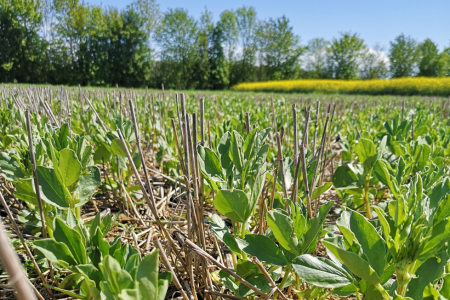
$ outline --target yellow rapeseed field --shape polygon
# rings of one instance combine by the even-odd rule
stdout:
[[[262,82],[242,83],[232,87],[233,90],[248,91],[287,92],[312,93],[310,92],[325,93],[358,94],[387,95],[431,95],[450,96],[450,77],[437,78],[413,77],[415,78],[385,79],[363,80],[346,81],[348,80],[329,80],[313,79],[291,80]]]

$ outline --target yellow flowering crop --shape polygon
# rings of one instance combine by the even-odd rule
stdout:
[[[291,80],[244,83],[239,84],[232,87],[233,90],[250,91],[287,92],[311,93],[309,92],[326,93],[359,94],[370,94],[379,95],[383,94],[396,95],[433,95],[450,96],[450,77],[437,78],[413,77],[415,78],[385,79],[363,80],[346,81],[348,80],[327,80],[313,79]]]

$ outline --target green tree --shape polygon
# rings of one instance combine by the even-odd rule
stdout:
[[[238,35],[242,52],[239,59],[233,64],[232,68],[230,81],[232,85],[242,82],[254,81],[255,66],[256,60],[256,27],[257,23],[256,12],[253,7],[245,7],[237,9],[236,14],[237,25],[238,31]]]
[[[316,38],[309,41],[307,46],[307,50],[305,60],[305,68],[308,73],[308,78],[320,79],[331,78],[327,64],[328,58],[329,53],[327,49],[331,43],[322,38]]]
[[[159,3],[155,0],[135,0],[132,5],[134,10],[138,13],[140,17],[144,22],[143,26],[145,31],[148,36],[148,45],[151,50],[152,44],[152,39],[159,24],[161,18],[160,9]]]
[[[40,10],[40,2],[31,0],[0,0],[0,82],[11,82],[15,80],[19,82],[45,82],[44,64],[45,43],[38,34],[39,29],[42,23],[42,16]]]
[[[220,29],[223,42],[224,50],[225,51],[227,60],[230,62],[234,61],[236,52],[236,48],[238,40],[238,36],[237,17],[235,12],[230,10],[226,10],[221,13],[219,21],[217,25]]]
[[[439,53],[437,45],[429,39],[427,39],[417,47],[420,52],[419,71],[418,76],[433,77],[442,77],[446,76],[447,72],[447,66],[448,56],[446,52]]]
[[[198,83],[198,88],[203,89],[210,89],[210,83],[209,79],[211,70],[209,54],[209,44],[212,39],[212,36],[214,27],[212,13],[205,9],[200,18],[199,28],[198,33],[199,34],[198,41],[198,59],[196,65],[196,75]]]
[[[350,80],[358,78],[359,67],[360,59],[365,48],[364,42],[357,34],[347,33],[342,33],[340,38],[335,38],[333,39],[329,48],[328,65],[330,72],[337,79],[343,79]]]
[[[300,56],[306,48],[299,46],[300,37],[293,32],[293,27],[289,25],[289,20],[284,15],[281,18],[271,19],[262,23],[259,27],[258,31],[259,51],[261,57],[260,62],[260,69],[264,68],[267,78],[271,80],[291,79],[295,77],[299,64],[298,64]],[[259,77],[261,81],[263,78]]]
[[[156,40],[160,48],[160,54],[161,62],[158,75],[157,84],[165,83],[167,87],[180,89],[195,88],[196,84],[194,73],[197,55],[198,41],[198,27],[197,23],[193,17],[189,16],[187,10],[176,8],[178,9],[169,9],[168,12],[164,13],[161,21],[161,25],[157,31]]]
[[[402,34],[396,37],[394,41],[390,42],[389,59],[390,57],[390,71],[393,78],[409,77],[413,75],[417,66],[418,61],[420,53],[418,47],[417,43],[412,37]]]
[[[224,35],[222,29],[223,28],[219,25],[214,28],[212,37],[211,42],[211,46],[209,50],[210,64],[211,69],[210,78],[210,87],[213,89],[224,89],[228,87],[229,83],[229,66],[226,59],[223,46],[224,42]]]
[[[370,79],[387,78],[388,74],[387,58],[383,50],[380,46],[376,45],[373,49],[367,49],[362,53],[361,69],[360,73],[362,79]]]

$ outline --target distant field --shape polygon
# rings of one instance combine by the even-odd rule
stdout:
[[[302,80],[290,80],[262,82],[242,83],[232,87],[233,90],[244,91],[286,92],[309,93],[327,93],[379,95],[401,95],[446,96],[450,95],[450,78],[431,78],[417,77],[413,78],[392,79],[362,80],[349,81],[343,80],[312,80],[308,79]]]

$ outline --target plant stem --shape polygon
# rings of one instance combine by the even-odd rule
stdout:
[[[370,178],[366,179],[365,185],[363,193],[364,202],[365,202],[367,218],[370,219],[372,219],[372,215],[370,206],[369,193],[369,186]]]
[[[375,285],[375,288],[382,294],[383,298],[383,299],[388,300],[392,299],[391,298],[387,291],[380,285],[382,284],[379,284]]]

